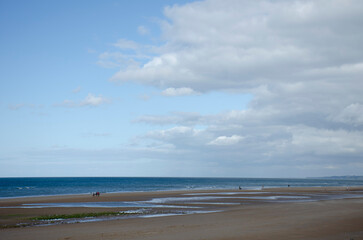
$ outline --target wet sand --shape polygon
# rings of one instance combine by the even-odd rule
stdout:
[[[93,197],[89,195],[77,195],[27,198],[5,199],[0,199],[0,226],[13,226],[22,222],[30,222],[30,217],[54,214],[67,214],[91,212],[118,211],[124,211],[138,208],[120,207],[109,208],[91,207],[62,207],[20,208],[24,204],[106,202],[146,201],[155,200],[196,197],[196,201],[161,201],[161,204],[171,205],[175,208],[155,208],[155,212],[162,213],[173,211],[185,211],[184,207],[199,207],[203,210],[213,211],[218,210],[218,212],[195,214],[184,214],[176,216],[167,216],[147,218],[135,217],[113,220],[93,222],[12,228],[0,228],[0,239],[111,239],[168,239],[172,240],[199,239],[296,239],[363,239],[363,187],[347,188],[295,188],[265,189],[261,191],[243,191],[229,190],[156,192],[103,194],[99,197]]]

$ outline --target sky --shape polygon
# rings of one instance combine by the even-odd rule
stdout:
[[[363,2],[358,0],[223,0],[187,1],[182,0],[124,1],[49,1],[1,0],[0,8],[0,177],[92,176],[227,177],[310,177],[344,175],[363,175]]]

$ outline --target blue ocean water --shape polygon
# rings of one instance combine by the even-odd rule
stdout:
[[[59,177],[57,178],[0,178],[0,198],[51,195],[78,194],[86,194],[97,191],[102,193],[109,192],[160,191],[194,189],[236,189],[240,186],[245,189],[260,189],[261,186],[268,187],[285,187],[289,185],[292,187],[306,187],[329,186],[363,186],[363,179],[348,180],[346,179],[289,179],[285,178],[281,179],[277,178],[165,178],[143,177]]]

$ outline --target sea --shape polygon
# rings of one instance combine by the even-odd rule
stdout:
[[[252,190],[254,189],[259,190],[263,185],[265,188],[284,187],[290,186],[293,187],[317,187],[340,186],[363,186],[363,179],[321,179],[301,178],[297,179],[289,178],[185,178],[163,177],[47,177],[41,178],[0,178],[0,198],[12,198],[34,196],[65,195],[72,194],[89,194],[93,192],[107,193],[122,192],[140,192],[157,191],[180,190],[187,190],[236,189],[240,188]]]

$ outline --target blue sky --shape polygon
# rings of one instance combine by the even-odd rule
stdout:
[[[0,176],[199,176],[236,177],[297,177],[331,175],[353,175],[362,172],[363,134],[363,100],[361,96],[363,69],[363,55],[360,45],[363,36],[356,34],[362,21],[359,1],[333,2],[328,7],[324,1],[298,1],[289,3],[284,1],[159,1],[1,1],[0,6],[0,134]]]

